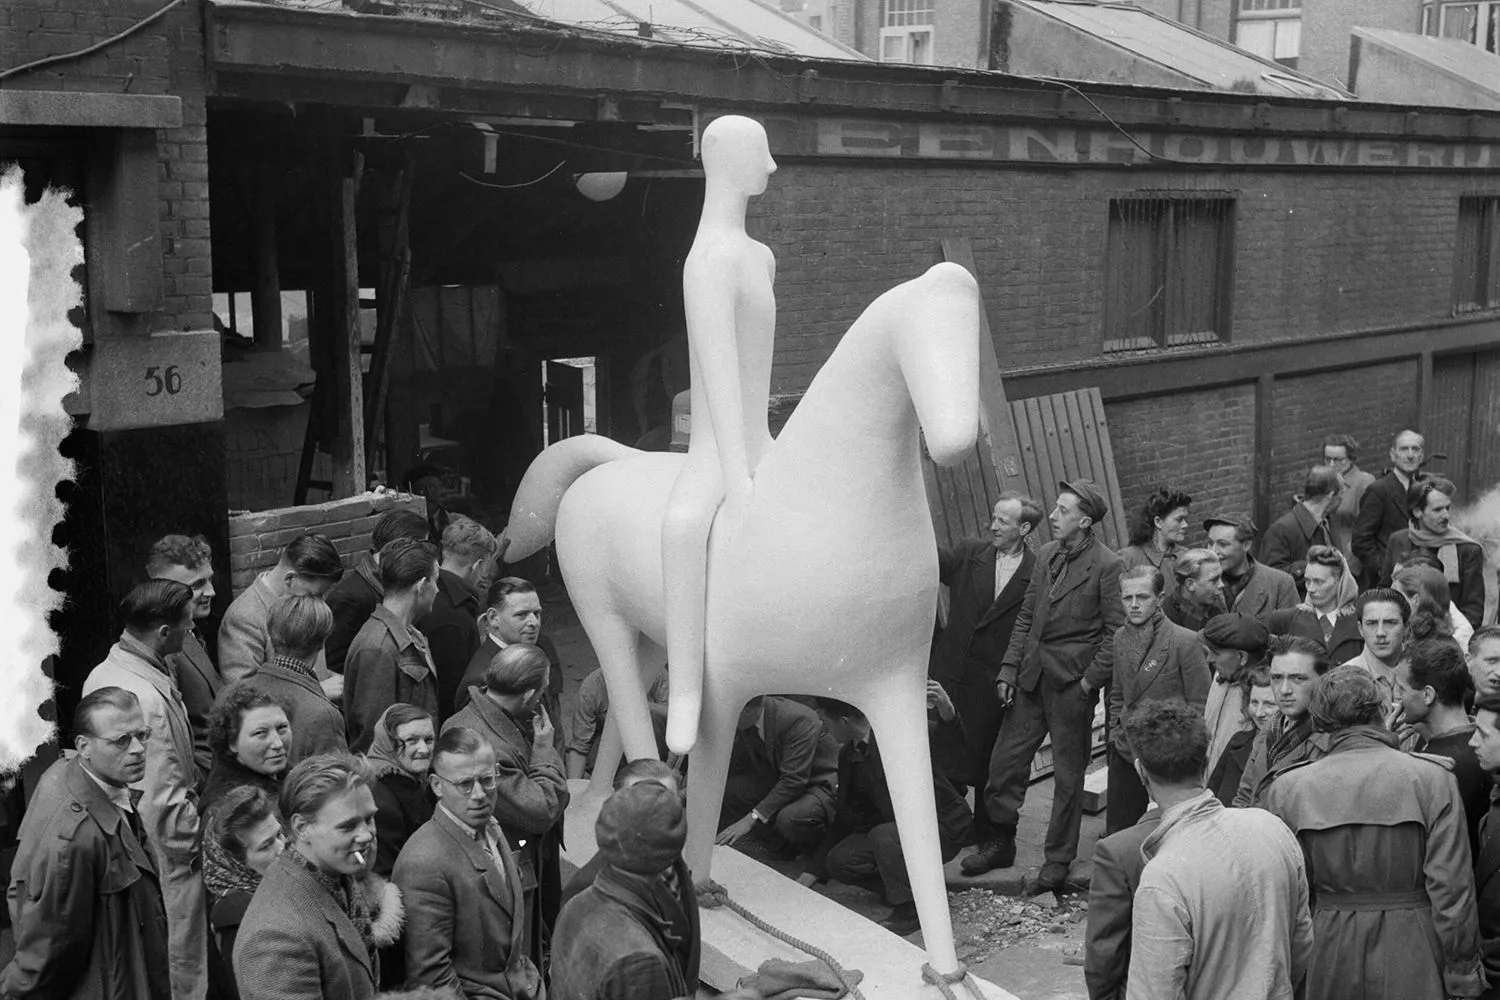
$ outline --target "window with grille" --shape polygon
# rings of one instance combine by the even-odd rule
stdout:
[[[880,35],[879,60],[885,62],[898,62],[916,64],[931,64],[933,60],[934,17],[936,0],[884,0],[882,7],[882,24]]]
[[[1234,199],[1229,195],[1202,196],[1196,193],[1192,196],[1147,196],[1111,200],[1105,280],[1104,350],[1122,351],[1174,345],[1225,341],[1229,340],[1233,273],[1233,235]]]
[[[933,24],[936,0],[884,0],[883,11],[883,27],[903,27]]]
[[[1500,212],[1500,195],[1462,197],[1460,201],[1455,265],[1454,310],[1458,312],[1500,308],[1500,227],[1497,223]]]
[[[1247,51],[1296,69],[1300,49],[1302,18],[1302,0],[1237,0],[1234,32],[1234,44]]]

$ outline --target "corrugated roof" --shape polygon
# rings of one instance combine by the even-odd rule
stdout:
[[[1255,55],[1142,8],[1124,4],[1082,2],[1078,0],[1010,0],[1140,56],[1198,80],[1215,89],[1246,90],[1282,96],[1323,97],[1348,100],[1352,95],[1337,87]]]
[[[776,9],[753,0],[589,0],[516,0],[537,16],[563,24],[636,36],[641,35],[641,25],[649,25],[649,37],[689,45],[718,48],[749,48],[814,58],[870,61],[868,57]]]

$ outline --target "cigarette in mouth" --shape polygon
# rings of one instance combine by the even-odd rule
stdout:
[[[361,867],[365,865],[365,857],[361,851],[355,851],[353,855]]]

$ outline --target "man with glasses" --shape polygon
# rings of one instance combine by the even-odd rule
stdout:
[[[146,742],[143,774],[130,783],[141,792],[139,807],[161,885],[167,913],[172,1000],[201,1000],[206,994],[207,947],[204,890],[199,859],[200,819],[197,807],[198,770],[194,761],[193,734],[185,705],[167,659],[180,651],[193,624],[193,589],[174,580],[149,580],[133,586],[120,606],[125,629],[104,660],[91,671],[82,689],[85,696],[106,687],[123,688],[136,696],[150,737]]]
[[[147,745],[152,735],[135,694],[119,687],[101,687],[83,698],[73,718],[77,756],[56,761],[42,776],[23,820],[8,893],[16,950],[13,960],[0,971],[0,997],[128,996],[153,999],[169,997],[166,916],[157,871],[146,845],[144,827],[136,812],[141,793],[130,788],[147,773]]]
[[[408,984],[456,993],[464,997],[505,997],[514,1000],[536,1000],[545,995],[537,966],[529,959],[523,882],[508,839],[494,815],[498,783],[495,751],[479,733],[462,726],[447,728],[435,744],[429,782],[438,804],[432,818],[410,837],[397,860],[392,878],[401,890],[406,909],[405,952]]]
[[[469,703],[444,724],[442,733],[461,727],[474,730],[487,741],[495,755],[499,777],[492,812],[514,847],[526,897],[529,952],[537,969],[545,968],[549,936],[561,904],[560,826],[570,798],[562,758],[554,740],[555,727],[544,704],[551,667],[547,655],[534,645],[518,641],[497,653],[487,669],[483,687],[471,687]],[[442,770],[435,756],[434,767]]]

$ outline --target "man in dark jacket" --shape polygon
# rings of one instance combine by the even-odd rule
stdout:
[[[1360,504],[1351,542],[1353,553],[1361,561],[1361,587],[1367,588],[1375,585],[1380,578],[1389,538],[1395,532],[1408,527],[1411,518],[1407,492],[1413,482],[1424,477],[1421,468],[1424,457],[1424,437],[1412,430],[1402,430],[1393,440],[1389,456],[1391,465],[1387,472],[1366,489]]]
[[[539,968],[546,968],[545,958],[561,901],[560,834],[569,796],[563,761],[554,739],[554,726],[542,700],[548,685],[549,663],[537,646],[517,642],[495,656],[486,675],[485,687],[471,689],[469,702],[444,724],[444,731],[459,726],[475,730],[496,750],[498,780],[494,814],[515,850],[525,890],[531,958]]]
[[[1144,867],[1141,847],[1148,835],[1156,829],[1161,817],[1160,809],[1152,808],[1135,824],[1099,840],[1095,847],[1087,917],[1084,974],[1090,1000],[1121,1000],[1124,996],[1128,977],[1134,895]]]
[[[1479,829],[1479,848],[1474,859],[1481,953],[1485,974],[1492,986],[1483,996],[1489,1000],[1500,996],[1500,800],[1492,800]],[[1480,694],[1474,715],[1475,731],[1471,736],[1471,746],[1480,765],[1493,781],[1500,772],[1500,694]]]
[[[345,682],[342,702],[350,749],[364,753],[370,746],[376,721],[394,703],[413,704],[431,713],[436,724],[441,722],[436,673],[425,637],[414,623],[429,611],[437,593],[438,549],[430,543],[398,538],[382,550],[380,569],[383,593],[381,602],[350,645],[345,664]]]
[[[443,718],[453,713],[455,696],[470,663],[481,644],[478,619],[482,609],[482,599],[495,570],[496,541],[492,533],[468,517],[454,515],[443,530],[438,590],[431,608],[416,624],[427,639],[437,674],[439,710]]]
[[[833,699],[820,699],[820,710],[834,739],[842,744],[838,760],[838,799],[834,819],[817,854],[828,877],[849,884],[861,884],[877,878],[892,912],[881,924],[901,937],[918,930],[919,924],[881,754],[866,717],[853,706]],[[972,817],[963,797],[934,763],[933,782],[941,855],[946,864],[972,839]],[[934,750],[945,742],[962,739],[962,720],[941,684],[929,678],[929,734]]]
[[[1387,544],[1387,556],[1382,582],[1388,585],[1395,570],[1416,551],[1431,554],[1442,569],[1449,585],[1452,603],[1476,629],[1481,626],[1486,604],[1485,559],[1482,545],[1450,523],[1452,501],[1456,486],[1443,477],[1429,476],[1412,484],[1407,495],[1410,518],[1409,526],[1392,534]]]
[[[1315,546],[1334,546],[1335,539],[1327,519],[1330,512],[1338,507],[1342,492],[1342,483],[1337,472],[1326,466],[1315,466],[1307,473],[1301,496],[1291,509],[1271,524],[1259,547],[1261,561],[1269,566],[1286,572],[1294,579],[1300,593],[1305,593],[1304,571],[1308,549]]]
[[[182,650],[168,657],[168,663],[175,675],[193,732],[194,759],[201,775],[207,775],[213,763],[213,755],[208,744],[208,715],[219,692],[229,681],[241,678],[224,678],[208,654],[197,626],[209,616],[215,594],[210,546],[203,537],[172,534],[161,538],[153,546],[147,560],[146,569],[148,578],[173,580],[189,587],[193,593],[193,627],[185,636]]]
[[[741,712],[730,760],[720,818],[718,844],[733,844],[758,826],[771,828],[784,849],[812,851],[834,816],[838,748],[815,712],[799,702],[779,697],[752,698]]]
[[[1408,645],[1405,658],[1397,665],[1395,692],[1400,705],[1400,720],[1414,726],[1421,735],[1419,752],[1449,758],[1463,808],[1472,853],[1478,853],[1480,824],[1488,810],[1492,782],[1482,767],[1471,745],[1475,727],[1464,705],[1470,684],[1464,653],[1447,639],[1426,639]]]
[[[327,641],[326,658],[328,670],[342,674],[349,645],[381,601],[383,594],[379,573],[379,552],[388,543],[400,537],[423,542],[429,538],[430,528],[425,518],[413,511],[401,509],[386,511],[375,523],[371,537],[371,547],[352,573],[347,573],[327,595],[327,601],[334,614],[334,630]]]
[[[1112,677],[1114,633],[1125,620],[1119,583],[1122,561],[1093,535],[1093,527],[1109,510],[1103,495],[1091,481],[1060,482],[1058,496],[1049,520],[1054,540],[1042,548],[997,679],[997,690],[1002,704],[1010,705],[992,756],[985,805],[996,836],[963,862],[964,873],[972,875],[1014,864],[1016,826],[1029,782],[1033,757],[1049,733],[1052,741],[1055,790],[1038,889],[1062,889],[1077,849],[1082,811],[1083,775],[1089,760],[1096,692]]]
[[[1296,583],[1289,574],[1258,561],[1250,553],[1256,537],[1256,526],[1249,518],[1241,515],[1207,517],[1203,523],[1210,549],[1219,557],[1222,569],[1223,600],[1229,611],[1252,617],[1261,618],[1273,611],[1294,607],[1299,599]]]
[[[557,921],[557,948],[551,960],[549,997],[553,1000],[659,1000],[695,996],[698,986],[700,925],[691,876],[680,855],[686,838],[685,810],[677,793],[654,781],[644,781],[614,792],[601,808],[595,825],[596,841],[604,862],[592,885],[568,902]]]
[[[0,971],[0,996],[91,1000],[167,1000],[171,995],[164,902],[137,806],[141,793],[128,788],[145,777],[147,728],[137,696],[120,687],[102,687],[83,697],[73,717],[77,757],[57,760],[43,775],[23,819],[8,895],[16,948],[13,960]]]
[[[951,756],[938,762],[954,783],[976,787],[974,822],[981,843],[992,838],[983,802],[990,760],[1004,712],[994,685],[1035,564],[1035,557],[1027,543],[1043,514],[1040,506],[1031,498],[1014,491],[1006,491],[995,504],[988,539],[968,539],[951,549],[939,549],[940,580],[948,587],[948,620],[934,644],[929,674],[951,692],[959,708],[964,739]]]
[[[490,663],[501,650],[512,644],[521,643],[535,645],[547,655],[550,665],[548,688],[543,697],[543,704],[552,718],[561,719],[560,701],[564,683],[563,668],[554,644],[542,629],[543,610],[539,595],[531,582],[518,577],[503,577],[492,582],[486,591],[483,610],[478,621],[481,642],[470,660],[454,698],[454,711],[461,709],[467,704],[471,689],[482,687]],[[562,738],[559,726],[559,747]]]
[[[409,837],[396,862],[392,878],[401,891],[406,913],[405,952],[408,983],[456,993],[466,998],[505,998],[509,1000],[538,1000],[545,995],[539,971],[528,956],[523,887],[510,844],[493,814],[496,801],[495,752],[479,733],[463,727],[446,728],[434,748],[429,782],[439,805],[432,818]]]

